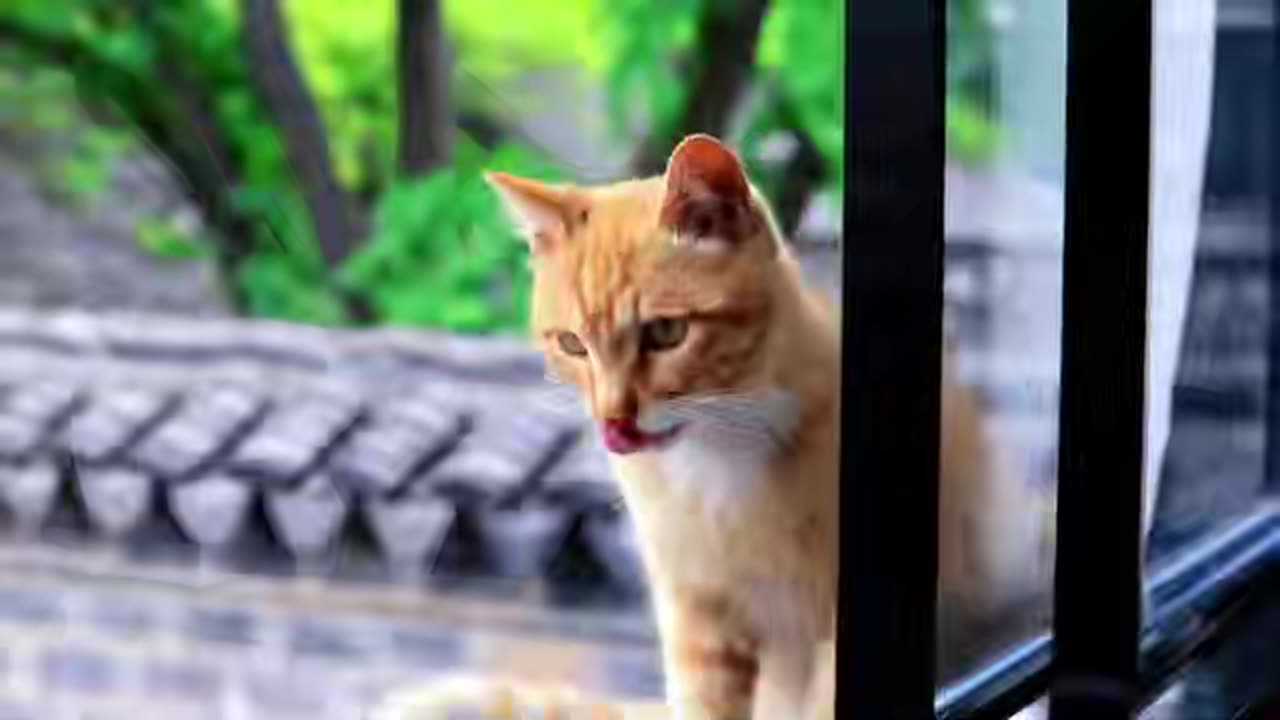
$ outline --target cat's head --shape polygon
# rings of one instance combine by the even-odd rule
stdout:
[[[607,446],[616,454],[651,449],[673,441],[691,424],[723,417],[735,407],[748,414],[759,411],[749,393],[760,390],[761,375],[767,365],[766,346],[775,317],[778,257],[784,251],[766,205],[752,187],[738,157],[719,141],[703,134],[686,137],[672,152],[664,176],[599,186],[551,185],[502,173],[487,175],[529,244],[533,277],[531,328],[553,374],[577,387],[600,426]]]

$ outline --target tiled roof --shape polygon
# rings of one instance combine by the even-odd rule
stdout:
[[[516,339],[476,339],[396,330],[336,331],[268,322],[208,321],[137,316],[5,311],[0,323],[0,503],[17,533],[110,540],[141,552],[167,551],[214,558],[252,571],[295,566],[363,577],[541,578],[565,592],[621,591],[634,596],[641,584],[630,535],[603,453],[570,391],[545,383],[540,359]]]
[[[573,391],[545,381],[541,358],[519,338],[479,338],[397,329],[335,330],[264,321],[194,319],[114,314],[0,310],[0,512],[17,532],[59,538],[105,538],[140,554],[187,554],[261,572],[302,570],[363,578],[533,580],[558,597],[640,597],[643,582],[631,535],[604,458]],[[1176,476],[1184,465],[1253,483],[1256,453],[1215,438],[1244,428],[1257,435],[1265,368],[1265,237],[1256,220],[1219,213],[1208,215],[1197,253],[1197,272],[1175,399],[1180,412],[1168,463]],[[1056,398],[1055,327],[1060,258],[1052,252],[1014,248],[980,238],[955,238],[948,245],[947,298],[959,347],[1002,430],[1028,450],[1035,480],[1051,479]],[[810,266],[835,253],[810,257]]]

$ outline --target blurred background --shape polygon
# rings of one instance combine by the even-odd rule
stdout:
[[[789,230],[839,194],[842,124],[842,3],[832,1],[617,3],[402,2],[344,3],[260,2],[18,2],[4,9],[3,129],[8,151],[30,172],[33,191],[104,221],[119,218],[129,238],[102,237],[84,256],[120,258],[135,250],[137,271],[124,282],[88,271],[77,291],[29,278],[6,289],[16,303],[146,307],[171,303],[191,312],[244,315],[336,326],[383,324],[428,326],[476,334],[522,328],[525,279],[519,246],[511,243],[479,172],[492,167],[548,178],[600,181],[661,171],[674,141],[695,128],[735,139],[775,201]],[[992,142],[980,65],[990,45],[969,4],[958,10],[968,23],[961,49],[969,69],[955,77],[957,148],[967,157],[985,157]],[[815,219],[815,234],[834,236],[838,211]],[[154,289],[135,280],[154,274]],[[6,271],[25,276],[15,261]]]
[[[494,168],[550,180],[602,182],[661,171],[671,146],[687,132],[712,132],[737,146],[815,282],[837,292],[842,203],[844,3],[837,0],[364,0],[6,0],[0,7],[0,719],[359,718],[386,690],[460,668],[552,679],[617,694],[657,696],[662,683],[631,534],[596,443],[574,401],[544,384],[540,361],[523,342],[528,282],[523,252],[480,174]],[[947,5],[947,320],[967,377],[982,388],[998,430],[1048,507],[1053,499],[1061,247],[1065,2],[950,0]],[[1196,259],[1174,386],[1172,435],[1153,536],[1170,552],[1256,503],[1264,486],[1262,409],[1268,312],[1267,171],[1271,15],[1259,0],[1220,0],[1215,12],[1173,30],[1201,63],[1207,141],[1159,108],[1153,122],[1191,152],[1192,199],[1176,224]]]

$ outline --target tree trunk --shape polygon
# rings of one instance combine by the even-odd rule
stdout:
[[[454,127],[449,104],[450,60],[443,27],[439,0],[398,0],[397,51],[399,106],[399,126],[398,169],[402,175],[418,175],[450,162]]]
[[[250,77],[261,99],[283,136],[287,158],[297,176],[323,258],[330,267],[338,266],[357,246],[358,240],[353,223],[351,201],[338,182],[331,163],[327,133],[322,119],[289,50],[282,16],[276,0],[240,0],[242,29]]]
[[[779,182],[775,204],[777,220],[784,238],[794,242],[794,237],[813,192],[827,175],[824,160],[811,138],[802,130],[793,127],[792,133],[799,144],[784,167]]]
[[[774,207],[780,228],[786,238],[792,241],[813,193],[827,177],[827,167],[820,151],[804,127],[794,106],[781,92],[779,88],[773,87],[773,101],[779,123],[797,141],[797,146],[782,169],[775,191]]]
[[[751,79],[761,27],[769,0],[709,0],[698,22],[692,80],[689,85],[685,106],[678,120],[670,127],[656,127],[631,160],[633,174],[641,176],[657,174],[664,170],[666,159],[676,143],[689,133],[702,132],[718,136],[723,134],[738,101]]]

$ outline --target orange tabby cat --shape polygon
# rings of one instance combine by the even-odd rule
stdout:
[[[596,187],[554,186],[501,173],[488,176],[528,240],[534,277],[532,326],[553,374],[577,387],[599,427],[635,525],[652,593],[667,683],[666,704],[672,717],[723,720],[831,717],[840,486],[838,469],[840,353],[838,315],[822,295],[806,287],[797,262],[780,236],[769,209],[733,152],[712,137],[694,134],[678,144],[663,176]],[[943,612],[965,617],[991,616],[1001,603],[1029,596],[1037,584],[1038,524],[1021,479],[996,467],[975,402],[946,372],[943,376],[941,451],[940,584]],[[590,707],[585,700],[534,701],[531,688],[519,693],[499,682],[494,688],[438,693],[434,699],[468,697],[506,708],[494,718]],[[446,717],[425,712],[429,702],[392,718]],[[646,718],[667,716],[656,705],[638,706]],[[607,714],[573,717],[616,717],[626,706],[616,705]]]

